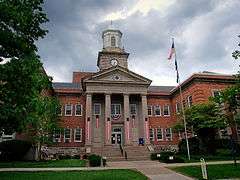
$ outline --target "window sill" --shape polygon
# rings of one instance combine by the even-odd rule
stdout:
[[[83,115],[76,115],[75,113],[75,116],[79,116],[78,117]]]

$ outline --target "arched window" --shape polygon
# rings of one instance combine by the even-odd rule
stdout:
[[[112,36],[111,39],[111,46],[114,47],[116,46],[116,40],[114,36]]]

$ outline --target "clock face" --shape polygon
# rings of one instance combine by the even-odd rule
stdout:
[[[112,59],[111,62],[112,67],[113,66],[117,66],[118,65],[118,61],[116,59]]]

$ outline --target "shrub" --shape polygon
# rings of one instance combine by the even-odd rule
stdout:
[[[89,163],[90,166],[93,167],[101,166],[101,156],[93,154],[88,157]]]
[[[160,160],[160,157],[156,157],[158,156],[156,155],[161,153],[151,153],[151,157],[150,155],[151,160]]]
[[[199,146],[200,144],[199,139],[195,137],[191,138],[188,139],[189,145],[189,147],[191,154],[199,154],[200,150]],[[184,139],[181,141],[180,141],[178,145],[179,149],[179,153],[181,154],[185,154],[187,153],[186,140]]]
[[[32,147],[30,142],[19,140],[11,140],[9,141],[4,141],[0,143],[0,152],[1,152],[0,156],[0,160],[3,161],[9,161],[22,160],[25,155],[29,150]]]
[[[169,163],[183,163],[184,161],[184,159],[179,156],[178,156],[173,152],[168,151],[164,152],[162,152],[161,151],[159,160],[160,162]],[[172,159],[169,158],[172,157]]]

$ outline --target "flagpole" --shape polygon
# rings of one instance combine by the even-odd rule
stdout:
[[[184,129],[186,142],[188,157],[189,161],[190,159],[190,155],[189,144],[187,134],[186,119],[184,108],[183,100],[182,89],[180,81],[180,78],[179,73],[177,68],[178,83],[180,95],[181,107],[182,107],[183,117]],[[174,48],[175,52],[174,51],[175,55],[175,63],[177,63],[177,57],[176,48]],[[174,38],[172,38],[172,43],[174,43]]]

